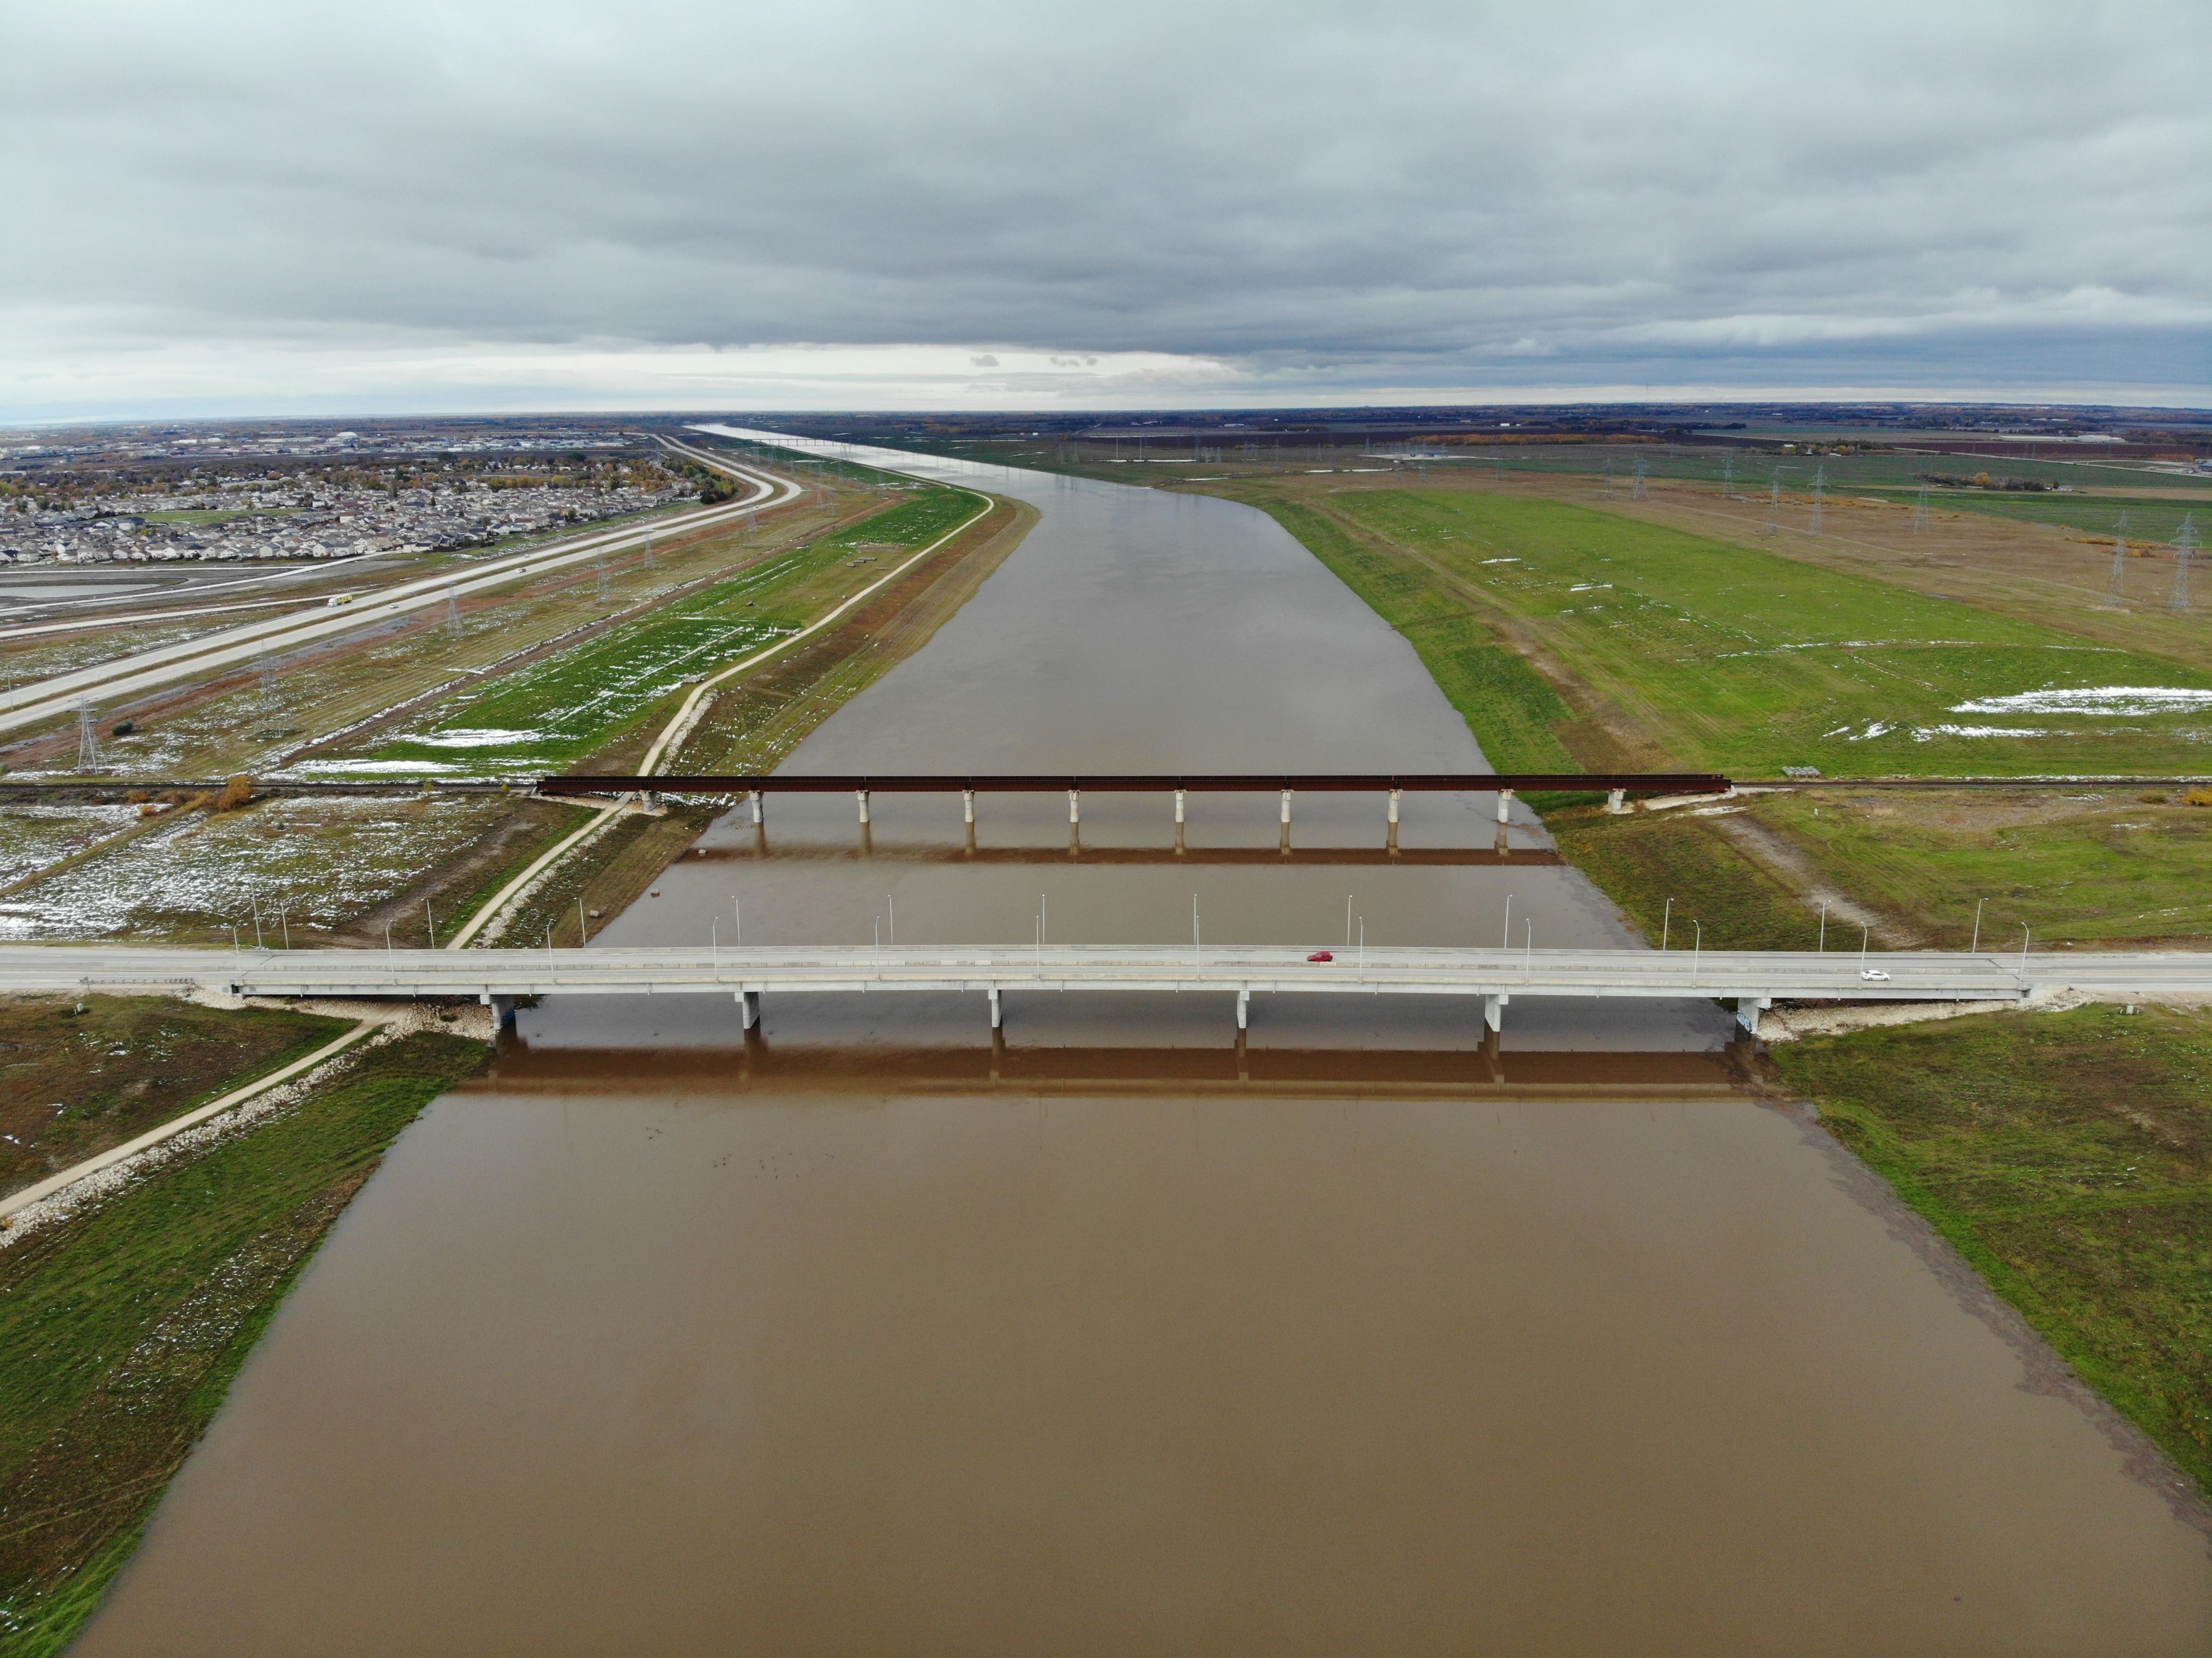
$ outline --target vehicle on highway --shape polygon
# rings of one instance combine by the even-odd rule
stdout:
[[[1888,981],[1892,976],[1886,971],[1877,969],[1863,969],[1860,975],[1863,980],[1875,981]]]
[[[1328,963],[1334,960],[1333,952],[1324,950],[1310,954],[1306,959],[1310,963]]]

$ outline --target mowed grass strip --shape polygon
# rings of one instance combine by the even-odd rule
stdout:
[[[1772,1051],[1785,1084],[1819,1104],[1827,1127],[1924,1216],[2096,1390],[2160,1443],[2201,1485],[2212,1491],[2212,1014],[2152,1007],[2133,1016],[2103,1005],[2057,1013],[1996,1014],[1794,1042]]]
[[[0,1251],[0,1649],[18,1658],[63,1650],[125,1559],[167,1483],[216,1413],[233,1378],[301,1267],[390,1143],[431,1099],[488,1062],[483,1043],[422,1033],[366,1053],[351,1071],[279,1116],[163,1168],[99,1207]]]
[[[1832,774],[1971,774],[2188,772],[2205,767],[2212,711],[2203,703],[2124,714],[2014,713],[1962,705],[2055,689],[2140,685],[2212,693],[2212,677],[2159,657],[2107,646],[1868,579],[1566,503],[1480,493],[1382,489],[1346,492],[1277,516],[1305,540],[1316,518],[1332,516],[1370,542],[1372,556],[1398,552],[1443,591],[1410,603],[1437,608],[1455,601],[1472,623],[1487,616],[1525,628],[1595,704],[1616,708],[1680,764],[1756,776],[1810,763]],[[1491,714],[1480,707],[1468,711],[1480,737]],[[1339,554],[1308,540],[1326,562]],[[1522,698],[1502,723],[1518,724]]]

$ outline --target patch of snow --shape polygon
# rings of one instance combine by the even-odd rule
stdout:
[[[1997,738],[2038,738],[2054,734],[2047,729],[1950,725],[1946,724],[1925,727],[1913,727],[1911,734],[1915,741],[1924,742],[1936,737]]]
[[[2148,686],[2106,686],[2087,688],[2050,689],[1973,700],[1953,706],[1950,712],[1970,714],[2069,714],[2098,715],[2138,716],[2164,712],[2194,712],[2212,707],[2212,689]]]

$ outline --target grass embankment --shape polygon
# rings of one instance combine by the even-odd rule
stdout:
[[[0,1196],[23,1188],[197,1108],[329,1042],[349,1028],[346,1022],[283,1010],[218,1011],[165,998],[88,995],[82,998],[23,997],[0,1001]]]
[[[573,948],[595,936],[603,919],[615,916],[641,896],[666,867],[699,839],[723,808],[711,805],[677,805],[658,816],[635,812],[618,818],[591,843],[568,855],[535,891],[509,911],[495,944],[501,948],[524,948],[547,944],[557,948]]]
[[[2084,1378],[2212,1492],[2212,1016],[2198,1011],[2097,1007],[2058,1013],[1996,1015],[1796,1042],[1773,1050],[1773,1061],[1790,1088],[1818,1102],[1829,1129],[1886,1178]]]
[[[487,1062],[483,1044],[443,1035],[417,1035],[366,1053],[349,1072],[271,1121],[167,1165],[101,1206],[0,1250],[0,1650],[23,1658],[62,1651],[129,1554],[163,1488],[220,1407],[228,1387],[301,1268],[396,1135],[435,1096]]]
[[[441,700],[420,714],[404,734],[383,736],[365,756],[371,761],[462,764],[477,774],[537,775],[573,768],[588,756],[604,759],[627,738],[657,729],[665,720],[663,704],[683,687],[797,630],[880,574],[884,565],[937,538],[976,509],[974,496],[953,489],[932,489],[646,613],[588,641]]]
[[[691,735],[665,763],[670,770],[735,774],[770,771],[831,714],[925,643],[1019,544],[1038,516],[1034,507],[1002,500],[939,553],[854,608],[838,623],[719,691]],[[964,495],[967,513],[975,512],[975,497]]]
[[[1771,777],[1787,765],[1813,765],[1836,774],[2185,773],[2204,763],[2201,728],[2212,694],[2212,673],[1908,591],[1892,584],[1578,506],[1486,493],[1381,489],[1340,493],[1316,507],[1425,572],[1468,621],[1526,630],[1532,649],[1553,657],[1610,722],[1686,766]],[[2118,685],[2199,692],[2194,704],[2055,707],[2042,698]]]
[[[2203,728],[2212,674],[2153,653],[2109,646],[1856,574],[1567,503],[1473,490],[1334,489],[1316,480],[1223,489],[1269,511],[1410,641],[1499,769],[1714,769],[1753,777],[1809,763],[1832,774],[2186,773],[2207,768]],[[2082,801],[1975,796],[1767,797],[1730,817],[1612,818],[1542,801],[1564,849],[1655,938],[1667,897],[1725,946],[1806,947],[1821,899],[1880,918],[1875,944],[1966,944],[1978,898],[1989,898],[1983,937],[1996,941],[2027,921],[2046,943],[2197,938],[2212,925],[2202,878],[2209,813],[2124,792]],[[2049,694],[2118,685],[2206,692],[2160,710],[2124,697],[2050,712]]]
[[[770,771],[821,722],[927,641],[1015,548],[1037,516],[1032,507],[1002,501],[939,552],[847,613],[837,623],[718,690],[679,750],[662,757],[663,771],[736,774]],[[673,807],[664,817],[626,817],[570,856],[508,918],[496,942],[509,948],[535,944],[574,945],[602,919],[619,914],[702,833],[720,808],[690,804]],[[856,525],[838,538],[846,552],[881,550],[873,565],[839,565],[848,585],[857,588],[976,512],[974,495],[934,490],[909,507]],[[592,769],[618,773],[632,770],[648,739],[675,711],[679,699],[673,691],[654,706],[653,715],[592,758]]]

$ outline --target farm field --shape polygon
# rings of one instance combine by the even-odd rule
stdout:
[[[1899,583],[1594,507],[1479,485],[1424,490],[1318,477],[1211,487],[1267,508],[1407,637],[1501,769],[1711,768],[1748,778],[1812,764],[1830,775],[2212,773],[2212,669],[1899,586]],[[2045,944],[2191,943],[2212,936],[2212,901],[2202,891],[2212,811],[2126,791],[2088,798],[1964,792],[1856,799],[1828,792],[1755,798],[1708,812],[1610,817],[1561,799],[1543,804],[1562,848],[1656,942],[1668,899],[1717,946],[1802,948],[1814,941],[1824,902],[1839,937],[1855,941],[1863,920],[1873,948],[1966,945],[1980,898],[1989,940],[2027,926]],[[2159,638],[2188,618],[2115,613],[2100,625]]]
[[[1809,764],[1832,774],[1967,774],[2194,772],[2203,768],[2212,726],[2212,672],[1802,562],[1571,504],[1486,492],[1376,489],[1301,498],[1282,519],[1329,563],[1349,564],[1359,546],[1361,579],[1371,584],[1392,565],[1432,613],[1413,625],[1383,610],[1426,653],[1445,658],[1504,635],[1524,641],[1580,693],[1583,718],[1672,764],[1758,776]],[[1337,533],[1317,537],[1316,519]]]
[[[2177,499],[2109,494],[2013,494],[1978,489],[1931,488],[1929,492],[1929,510],[1972,513],[2014,522],[2039,524],[2094,536],[2103,541],[2108,552],[2114,535],[2124,533],[2131,548],[2158,549],[2173,542],[2186,521],[2192,521],[2199,545],[2212,538],[2212,493],[2170,491]],[[1866,492],[1911,510],[1918,499],[1917,489],[1872,489]],[[2123,514],[2127,521],[2123,532],[2118,524]]]
[[[1771,1050],[1771,1064],[1790,1092],[1817,1102],[1826,1125],[1948,1239],[2094,1389],[2159,1442],[2202,1487],[2212,1491],[2212,1015],[2198,1010],[2094,1006],[2064,1012],[1996,1014],[1791,1042]]]

